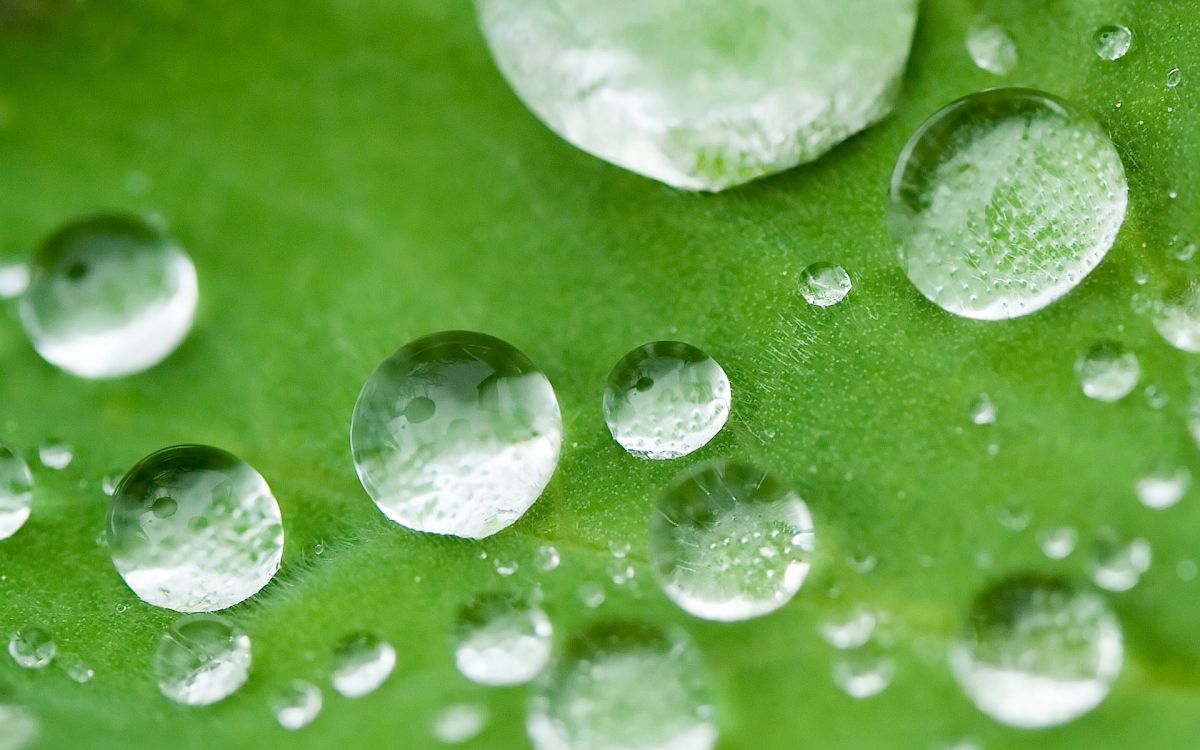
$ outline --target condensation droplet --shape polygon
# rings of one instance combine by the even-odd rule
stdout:
[[[1080,354],[1076,361],[1075,372],[1085,395],[1098,401],[1112,402],[1122,399],[1135,388],[1140,378],[1141,370],[1137,357],[1118,343],[1111,341],[1103,341],[1095,344]]]
[[[84,684],[89,682],[95,677],[95,671],[79,656],[72,654],[63,654],[59,653],[56,658],[55,663],[70,679],[79,684]]]
[[[1014,70],[1018,62],[1018,50],[1015,42],[1006,30],[997,24],[977,23],[968,30],[966,45],[968,53],[973,61],[979,68],[998,76],[1006,76]]]
[[[1038,533],[1037,540],[1042,553],[1048,558],[1054,560],[1060,560],[1069,556],[1075,549],[1078,539],[1078,532],[1073,528],[1066,525],[1044,529]]]
[[[1146,474],[1135,482],[1135,492],[1140,502],[1145,506],[1152,509],[1165,509],[1177,504],[1186,494],[1191,484],[1191,473],[1185,466],[1172,466],[1164,465]]]
[[[27,626],[14,633],[8,641],[8,653],[16,664],[25,669],[43,669],[53,661],[57,652],[56,644],[50,636],[44,629],[34,626]]]
[[[560,552],[552,545],[540,545],[536,553],[537,565],[538,569],[544,572],[549,572],[558,568],[561,562]]]
[[[1148,541],[1139,537],[1127,537],[1106,526],[1098,531],[1093,546],[1091,558],[1089,562],[1093,582],[1099,587],[1108,591],[1119,592],[1128,591],[1137,585],[1143,573],[1149,570],[1152,560],[1152,551]]]
[[[293,680],[284,688],[275,694],[271,701],[271,709],[279,725],[285,729],[294,731],[306,727],[316,719],[323,707],[324,699],[320,688],[309,682],[302,680]]]
[[[364,696],[376,690],[390,675],[395,666],[396,654],[391,644],[369,634],[356,634],[346,638],[338,644],[333,654],[332,683],[336,690],[345,697],[352,698]]]
[[[550,656],[552,629],[550,620],[540,608],[515,595],[504,593],[488,593],[476,597],[460,611],[455,630],[455,662],[460,672],[471,681],[487,685],[513,685],[528,682],[540,673]]]
[[[251,664],[251,639],[227,618],[211,614],[194,614],[179,618],[161,638],[154,662],[155,673],[159,688],[165,697],[181,705],[202,706],[217,702],[231,695],[246,682]]]
[[[44,467],[53,470],[61,470],[67,468],[72,462],[74,458],[74,450],[71,445],[59,439],[53,438],[41,443],[38,447],[38,459]]]
[[[857,605],[822,618],[819,624],[819,631],[823,639],[831,646],[838,649],[855,649],[865,645],[870,639],[875,630],[876,622],[875,612],[866,607]]]
[[[981,393],[973,399],[969,407],[970,418],[973,423],[977,425],[986,425],[995,423],[997,416],[997,409],[995,404],[989,395],[985,393]]]
[[[1105,25],[1098,29],[1093,36],[1093,49],[1099,58],[1106,61],[1115,61],[1125,56],[1131,48],[1133,40],[1133,32],[1128,28],[1121,25]]]
[[[1168,72],[1166,79],[1166,84],[1168,88],[1175,88],[1179,86],[1183,79],[1182,71],[1177,66]]]
[[[453,703],[442,708],[435,715],[431,723],[430,731],[435,740],[444,745],[455,745],[464,743],[476,737],[485,729],[490,717],[488,709],[483,705],[475,703]]]
[[[38,741],[41,735],[41,722],[33,712],[24,706],[10,703],[0,703],[0,750],[30,750]]]
[[[23,458],[6,446],[0,445],[0,540],[6,539],[14,535],[27,521],[31,513],[33,481],[32,473]]]
[[[895,674],[895,663],[893,659],[878,648],[869,645],[839,653],[834,659],[832,671],[834,683],[847,695],[856,699],[865,699],[879,694],[891,684]]]
[[[843,300],[851,292],[852,282],[847,272],[841,266],[823,262],[817,262],[806,267],[801,274],[801,294],[810,305],[823,308],[832,306]]]

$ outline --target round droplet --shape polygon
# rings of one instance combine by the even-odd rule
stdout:
[[[251,466],[223,450],[207,446],[187,445],[163,449],[143,459],[124,476],[111,498],[107,521],[107,537],[112,559],[128,586],[142,599],[151,604],[183,612],[211,611],[231,607],[260,591],[279,569],[283,547],[283,529],[278,505],[265,481]]]
[[[831,646],[838,649],[855,649],[867,644],[877,624],[874,612],[864,606],[854,606],[823,617],[819,624],[819,631],[823,639]]]
[[[43,669],[54,660],[57,650],[56,644],[47,632],[41,628],[34,626],[30,626],[21,629],[12,635],[8,643],[8,652],[15,663],[19,666],[26,669]]]
[[[1170,287],[1164,294],[1151,305],[1150,309],[1154,326],[1161,336],[1170,344],[1176,348],[1189,353],[1200,353],[1200,280],[1192,278],[1181,284]]]
[[[179,618],[160,639],[154,665],[159,688],[163,695],[176,703],[192,706],[208,705],[224,699],[240,688],[247,679],[251,663],[251,642],[249,637],[225,617],[209,614],[196,614]]]
[[[1168,72],[1166,80],[1166,84],[1168,88],[1176,88],[1182,82],[1183,76],[1182,72],[1177,66]]]
[[[540,679],[529,707],[527,729],[536,750],[663,750],[707,750],[715,745],[717,735],[707,677],[696,648],[682,631],[665,633],[650,625],[628,622],[617,622],[598,625],[576,636]]]
[[[1092,579],[1096,586],[1109,591],[1120,592],[1131,590],[1139,583],[1141,577],[1150,567],[1152,560],[1152,551],[1148,541],[1139,537],[1127,537],[1110,528],[1105,527],[1098,531],[1093,546],[1090,564]]]
[[[483,539],[513,524],[537,500],[557,466],[563,425],[554,391],[544,374],[513,346],[484,334],[455,331],[431,335],[409,343],[383,362],[365,382],[354,410],[351,431],[352,453],[360,481],[381,511],[395,522],[420,531]]]
[[[574,145],[610,162],[677,187],[717,191],[815,159],[891,110],[909,51],[918,8],[913,0],[728,0],[698,4],[663,0],[648,2],[560,2],[556,0],[478,0],[480,22],[498,66],[523,101],[549,127]]]
[[[21,320],[34,347],[44,359],[63,370],[84,378],[114,378],[142,371],[163,360],[178,347],[191,328],[198,297],[196,273],[190,257],[169,238],[139,219],[126,216],[101,216],[82,219],[65,226],[43,243],[34,260],[29,286],[20,303]]]
[[[995,404],[989,395],[985,393],[981,393],[971,401],[969,410],[971,421],[977,425],[985,425],[995,423],[997,416],[997,409]]]
[[[1004,724],[1021,728],[1041,728],[1066,723],[1095,708],[1107,695],[1123,663],[1123,641],[1119,625],[1102,598],[1093,593],[1077,590],[1058,580],[1031,576],[1018,576],[1004,580],[985,591],[973,604],[963,638],[951,648],[950,661],[954,674],[967,695],[981,711]]]
[[[606,593],[603,586],[594,582],[583,582],[578,588],[576,593],[581,602],[589,609],[595,609],[601,606],[606,600]]]
[[[288,730],[299,730],[311,724],[321,712],[323,705],[323,696],[321,691],[315,684],[302,680],[294,680],[275,695],[271,702],[271,709],[280,726]]]
[[[1037,540],[1040,548],[1046,557],[1053,560],[1060,560],[1066,558],[1074,551],[1078,538],[1078,533],[1074,528],[1066,526],[1048,528],[1038,533]]]
[[[552,627],[549,619],[542,610],[519,597],[510,594],[490,593],[475,598],[460,611],[456,629],[455,661],[460,672],[469,679],[485,685],[513,685],[528,682],[540,673],[550,656]]]
[[[1085,396],[1099,401],[1113,402],[1125,397],[1136,387],[1140,377],[1140,367],[1137,357],[1118,343],[1110,341],[1101,341],[1080,354],[1076,362],[1075,370]]]
[[[824,308],[835,305],[847,296],[852,287],[852,282],[847,272],[840,266],[818,261],[810,265],[803,270],[801,277],[801,294],[810,305]]]
[[[649,549],[651,561],[664,592],[687,612],[706,619],[726,621],[741,620],[766,614],[786,605],[805,581],[815,540],[812,520],[808,507],[794,490],[766,471],[750,465],[717,460],[687,470],[672,482],[660,499],[649,524]]]
[[[1014,70],[1018,62],[1018,51],[1015,42],[1004,28],[995,24],[976,24],[969,29],[966,42],[968,52],[972,60],[979,68],[999,76],[1006,76]]]
[[[35,714],[24,706],[8,703],[0,703],[0,750],[28,750],[36,744],[41,734],[41,723]]]
[[[390,675],[395,665],[396,657],[395,651],[391,644],[369,634],[355,634],[344,639],[334,651],[333,660],[332,682],[336,690],[345,697],[352,698],[364,696],[376,690]]]
[[[55,438],[44,441],[38,447],[38,455],[40,463],[46,468],[53,470],[62,470],[69,466],[74,458],[74,450],[71,445],[59,439]]]
[[[891,183],[889,225],[907,276],[923,295],[945,310],[969,318],[991,320],[1013,318],[1040,310],[1072,290],[1108,254],[1125,216],[1128,188],[1121,160],[1109,136],[1092,120],[1051,95],[1023,89],[999,89],[972,94],[935,113],[914,135],[901,154]]]
[[[1119,25],[1105,25],[1097,30],[1093,37],[1093,49],[1099,58],[1106,61],[1114,61],[1124,57],[1132,46],[1133,34],[1129,28]]]
[[[1191,473],[1185,466],[1162,466],[1138,479],[1134,488],[1140,503],[1151,509],[1166,509],[1176,504],[1186,495],[1191,483]]]
[[[860,648],[840,653],[834,660],[832,673],[835,684],[850,697],[858,699],[865,699],[879,694],[891,684],[895,674],[895,661],[875,647],[865,646]]]
[[[464,743],[478,736],[484,729],[489,719],[489,712],[485,706],[474,703],[455,703],[444,707],[435,715],[430,727],[434,739],[444,745],[455,745]]]
[[[561,557],[557,548],[552,545],[543,545],[538,548],[536,554],[537,568],[544,572],[549,572],[557,569],[561,562]]]
[[[610,374],[603,396],[603,413],[613,439],[635,457],[650,459],[672,459],[692,453],[707,444],[724,426],[730,413],[731,391],[729,380],[718,363],[702,351],[686,343],[661,341],[639,347],[621,359]]]
[[[31,513],[32,493],[32,474],[27,464],[21,457],[6,446],[0,445],[0,540],[6,539],[14,535],[27,521]]]

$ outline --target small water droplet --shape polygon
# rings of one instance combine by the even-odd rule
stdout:
[[[1074,550],[1078,540],[1078,532],[1073,528],[1066,525],[1044,529],[1038,533],[1037,540],[1042,553],[1048,558],[1054,560],[1060,560],[1069,556]]]
[[[8,643],[8,653],[17,665],[26,669],[43,669],[54,660],[57,650],[56,644],[47,632],[40,627],[32,626],[27,626],[13,634]]]
[[[455,745],[464,743],[478,736],[485,728],[490,718],[488,709],[483,705],[475,703],[453,703],[442,708],[435,714],[429,730],[436,741],[445,745]]]
[[[74,458],[74,451],[71,445],[59,439],[53,438],[42,442],[38,448],[38,455],[40,463],[46,468],[53,470],[62,470],[69,466]]]
[[[865,645],[870,639],[875,629],[876,619],[874,611],[859,605],[832,614],[822,619],[819,625],[819,631],[823,639],[831,646],[838,649],[854,649]]]
[[[519,568],[519,564],[514,560],[510,558],[502,556],[498,556],[493,559],[493,565],[497,573],[502,577],[509,577],[515,574]]]
[[[100,487],[105,496],[111,497],[114,493],[123,475],[121,472],[111,472],[101,479]]]
[[[31,512],[33,479],[31,471],[25,461],[8,447],[0,445],[0,540],[6,539],[14,535],[27,521]]]
[[[835,658],[833,664],[833,681],[845,693],[854,699],[865,699],[879,694],[891,684],[895,674],[895,661],[876,647],[865,646],[856,649],[839,653]]]
[[[560,554],[556,547],[549,545],[540,545],[536,554],[537,565],[538,569],[544,572],[549,572],[558,568],[560,564],[561,560]]]
[[[628,555],[631,550],[631,545],[629,541],[613,539],[608,542],[608,546],[611,556],[616,559],[623,559]]]
[[[275,694],[271,701],[271,709],[279,725],[288,730],[299,730],[311,724],[321,712],[324,700],[322,692],[315,684],[302,680],[293,680],[284,688]]]
[[[249,637],[225,617],[209,614],[195,614],[179,618],[161,638],[154,662],[155,673],[159,688],[163,695],[176,703],[192,706],[208,705],[226,698],[242,686],[247,679],[251,662],[251,642]]]
[[[514,685],[530,681],[542,670],[550,656],[552,626],[544,611],[522,598],[510,594],[491,593],[478,596],[460,611],[455,630],[456,643],[455,662],[460,672],[469,679],[485,685]]]
[[[1164,294],[1149,304],[1153,324],[1161,336],[1170,344],[1176,348],[1189,353],[1200,353],[1200,281],[1190,277],[1186,282],[1169,287]]]
[[[811,305],[824,308],[833,306],[843,300],[852,289],[852,282],[847,272],[841,266],[823,262],[816,262],[806,267],[802,272],[800,290],[803,297]]]
[[[1017,532],[1022,531],[1028,527],[1032,519],[1032,513],[1028,509],[1013,503],[1006,503],[999,508],[997,512],[997,518],[1001,524],[1003,526],[1011,531]]]
[[[1166,84],[1168,88],[1175,88],[1180,85],[1183,79],[1182,71],[1177,66],[1168,72],[1166,79]]]
[[[592,582],[586,582],[579,585],[577,591],[577,595],[581,602],[589,609],[595,609],[601,606],[604,602],[606,598],[606,594],[604,588],[599,584]]]
[[[995,423],[997,416],[997,408],[989,395],[985,393],[981,393],[973,399],[970,405],[969,410],[971,421],[977,425],[985,425]]]
[[[6,258],[0,258],[0,299],[7,300],[16,298],[25,292],[29,285],[31,273],[29,263],[23,259]]]
[[[94,670],[79,656],[72,654],[63,654],[59,653],[55,661],[58,667],[72,680],[77,683],[82,684],[88,683],[94,678],[95,674]]]
[[[1140,580],[1141,575],[1149,569],[1152,561],[1152,554],[1149,542],[1141,537],[1128,538],[1120,534],[1113,529],[1107,527],[1099,530],[1094,542],[1090,564],[1092,579],[1097,586],[1108,591],[1118,592],[1127,591],[1135,587]]]
[[[1121,25],[1105,25],[1098,29],[1093,35],[1093,49],[1099,58],[1106,61],[1114,61],[1124,57],[1132,46],[1133,34],[1129,28]]]
[[[1137,384],[1140,377],[1140,365],[1136,356],[1118,343],[1111,341],[1103,341],[1095,344],[1080,354],[1076,361],[1075,371],[1085,395],[1098,401],[1111,402],[1119,400],[1129,394]]]
[[[968,30],[966,45],[970,57],[979,68],[999,76],[1006,76],[1014,70],[1018,62],[1018,51],[1015,42],[1005,29],[997,24],[977,23]]]
[[[30,710],[23,706],[10,703],[0,703],[0,750],[29,750],[34,747],[41,735],[41,723],[37,716]]]
[[[338,644],[333,654],[332,671],[332,683],[336,690],[345,697],[352,698],[364,696],[376,690],[391,674],[396,662],[395,651],[391,644],[369,634],[356,634],[346,638]]]
[[[1140,502],[1145,506],[1152,509],[1165,509],[1177,504],[1187,492],[1191,483],[1191,473],[1186,467],[1163,465],[1141,477],[1135,484],[1135,492]]]

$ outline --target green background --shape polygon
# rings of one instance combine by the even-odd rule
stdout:
[[[458,605],[473,593],[505,584],[543,587],[559,644],[584,623],[622,614],[686,626],[703,650],[718,697],[722,748],[925,748],[969,734],[991,748],[1196,747],[1200,742],[1200,582],[1180,579],[1177,563],[1195,559],[1200,507],[1194,492],[1175,508],[1151,512],[1134,499],[1133,481],[1163,459],[1200,471],[1187,429],[1191,360],[1162,342],[1136,303],[1138,272],[1149,275],[1146,294],[1187,270],[1169,257],[1172,244],[1200,237],[1199,10],[1192,0],[928,0],[896,114],[814,164],[719,196],[680,193],[599,162],[554,137],[527,112],[495,70],[466,1],[437,0],[284,2],[0,0],[0,247],[24,251],[66,219],[104,208],[160,215],[198,263],[202,307],[192,336],[163,366],[118,382],[85,382],[56,371],[35,356],[12,315],[0,320],[0,436],[28,454],[43,439],[60,436],[78,449],[67,471],[38,471],[33,518],[0,548],[0,632],[38,623],[98,671],[92,683],[77,686],[56,668],[31,673],[0,663],[0,689],[43,716],[45,748],[426,747],[433,712],[451,700],[486,701],[494,718],[472,748],[522,747],[525,689],[483,690],[456,674],[448,634]],[[1089,108],[1111,131],[1129,170],[1132,206],[1117,245],[1099,269],[1064,300],[1030,318],[988,324],[952,317],[921,298],[899,270],[885,228],[886,183],[906,137],[942,103],[1000,83],[1039,87]],[[413,337],[450,327],[481,330],[513,342],[546,371],[559,396],[567,428],[562,462],[545,495],[515,527],[481,543],[418,535],[387,522],[357,485],[347,449],[349,416],[360,384],[382,358]],[[284,513],[287,541],[283,571],[259,596],[229,612],[254,637],[254,670],[245,688],[215,708],[184,710],[158,695],[148,663],[171,613],[142,604],[122,583],[97,539],[106,509],[99,478],[180,441],[213,443],[246,458],[271,482]],[[1085,577],[1089,541],[1104,524],[1150,540],[1156,561],[1135,590],[1109,597],[1126,631],[1126,667],[1102,708],[1067,726],[1034,733],[1004,728],[976,712],[953,683],[943,656],[974,594],[1005,573],[1034,570]],[[643,529],[656,492],[683,466],[714,456],[744,456],[776,470],[800,489],[817,517],[820,556],[806,588],[780,613],[740,625],[697,622],[671,605],[648,577]],[[634,460],[610,440],[599,411],[606,373],[629,348],[662,338],[687,340],[718,358],[734,382],[734,413],[724,433],[694,457],[662,464]],[[397,671],[377,693],[351,702],[327,690],[326,711],[305,731],[284,733],[267,709],[270,696],[293,677],[327,684],[329,652],[339,637],[365,628],[396,644]],[[846,602],[863,602],[890,613],[897,677],[881,696],[856,702],[835,688],[817,622]],[[1116,405],[1087,400],[1072,375],[1076,354],[1100,338],[1116,338],[1139,354],[1144,380],[1170,399],[1155,410],[1139,391]],[[1004,80],[976,68],[964,52],[965,30],[980,11],[1007,26],[1020,48],[1020,66]],[[845,302],[826,310],[807,306],[796,291],[800,269],[818,259],[844,264],[856,284]],[[639,576],[592,612],[578,602],[580,583],[607,580],[609,540],[630,540]],[[1134,28],[1134,49],[1118,63],[1101,63],[1091,50],[1092,30],[1111,21]],[[1059,564],[1041,557],[1035,532],[1062,523],[1080,529],[1080,550]],[[999,407],[995,426],[970,425],[967,404],[985,390]],[[549,541],[564,557],[557,572],[537,572],[532,552]],[[510,580],[493,572],[496,556],[522,565]],[[874,571],[856,573],[847,556],[876,556]],[[999,519],[1029,514],[1028,527],[1014,532]],[[1166,72],[1178,65],[1185,80],[1168,90]]]

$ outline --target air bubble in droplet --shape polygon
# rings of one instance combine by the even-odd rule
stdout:
[[[1099,401],[1112,402],[1119,400],[1129,394],[1136,386],[1140,377],[1140,365],[1136,356],[1118,343],[1110,341],[1101,341],[1082,352],[1076,360],[1075,371],[1084,393],[1088,397]]]
[[[332,673],[332,682],[336,690],[345,697],[352,698],[364,696],[376,690],[390,675],[395,665],[396,657],[395,651],[391,644],[372,635],[363,633],[350,636],[339,643],[333,654]]]
[[[542,670],[550,656],[552,629],[550,620],[540,608],[513,594],[490,593],[478,596],[460,611],[455,631],[456,642],[455,661],[460,672],[469,679],[484,685],[514,685],[530,681]]]
[[[247,679],[251,662],[251,639],[228,619],[213,614],[195,614],[179,618],[161,638],[154,662],[155,675],[162,695],[177,703],[192,706],[208,705],[226,698],[242,686]]]

